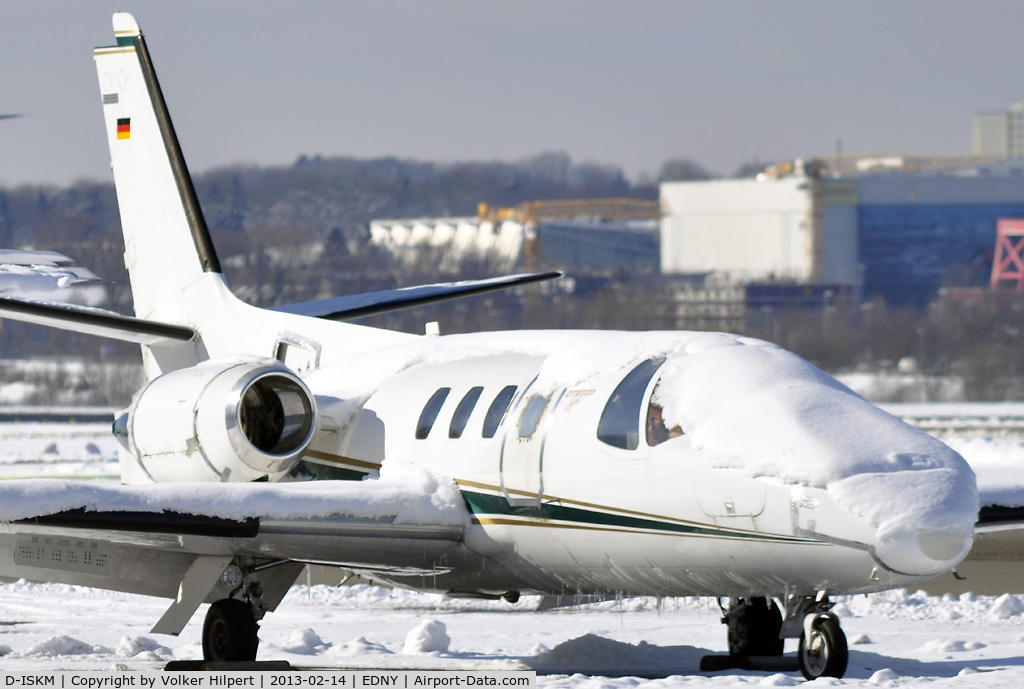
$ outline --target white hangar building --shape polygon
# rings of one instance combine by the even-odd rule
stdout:
[[[718,273],[727,275],[730,282],[749,282],[775,280],[784,282],[856,285],[859,280],[855,188],[851,203],[844,203],[844,186],[826,183],[828,194],[815,193],[816,181],[803,174],[785,177],[761,179],[734,179],[662,184],[660,192],[663,214],[661,224],[661,269],[664,274]]]

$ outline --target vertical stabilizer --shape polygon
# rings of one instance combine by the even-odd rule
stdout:
[[[196,335],[186,342],[167,337],[141,345],[147,378],[191,366],[206,359],[225,356],[252,356],[278,359],[303,370],[324,365],[353,352],[370,351],[382,345],[406,340],[409,335],[255,308],[235,298],[226,285],[142,32],[132,15],[119,12],[112,17],[117,45],[97,48],[94,53],[125,245],[125,261],[130,277],[136,316],[166,325],[183,326]]]
[[[96,48],[94,55],[99,79],[107,135],[125,242],[125,259],[130,275],[136,316],[188,324],[186,296],[193,286],[208,285],[213,274],[219,277],[220,267],[141,30],[131,14],[117,13],[112,16],[117,46]]]

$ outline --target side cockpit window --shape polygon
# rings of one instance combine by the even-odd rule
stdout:
[[[449,438],[455,439],[461,437],[465,429],[474,408],[483,390],[482,386],[477,386],[470,389],[458,404],[454,413],[449,429]]]
[[[654,402],[656,396],[657,386],[647,410],[646,433],[647,444],[652,447],[684,434],[680,426],[667,427],[664,420],[662,407]]]
[[[498,394],[487,410],[484,420],[482,434],[482,438],[493,438],[511,403],[515,395],[517,389],[515,385],[510,385],[503,388]]]
[[[437,390],[429,399],[425,405],[418,419],[415,435],[416,439],[423,439],[427,438],[447,397],[450,392],[450,388],[445,387]]]
[[[648,386],[663,361],[647,360],[635,367],[617,386],[606,404],[599,421],[597,435],[599,440],[611,446],[634,451],[639,445],[640,433],[640,412]]]

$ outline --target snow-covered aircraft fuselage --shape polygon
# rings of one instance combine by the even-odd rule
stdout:
[[[766,342],[721,333],[519,332],[416,336],[344,323],[347,318],[546,279],[545,273],[337,298],[263,311],[235,299],[224,280],[141,32],[131,15],[115,14],[116,44],[95,54],[136,316],[0,297],[0,315],[140,343],[148,382],[114,423],[121,449],[122,487],[57,481],[12,481],[0,487],[0,574],[166,596],[175,600],[153,631],[178,634],[203,601],[211,602],[204,631],[204,654],[215,660],[255,658],[258,619],[275,608],[304,563],[334,563],[378,582],[457,595],[517,598],[521,595],[705,595],[731,599],[727,615],[731,656],[781,656],[783,637],[799,638],[799,665],[807,677],[843,674],[847,647],[829,596],[904,586],[952,569],[969,551],[978,505],[973,474],[956,452],[874,407],[802,359]]]

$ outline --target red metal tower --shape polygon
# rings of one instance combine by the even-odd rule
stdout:
[[[1024,219],[1008,219],[1004,218],[997,221],[997,232],[995,252],[990,285],[992,290],[997,290],[1003,282],[1012,281],[1017,292],[1024,292]]]

